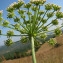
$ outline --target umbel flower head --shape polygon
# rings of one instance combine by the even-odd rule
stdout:
[[[49,38],[51,39],[47,42],[51,45],[55,45],[57,42],[55,38]]]
[[[5,41],[5,45],[8,46],[12,45],[13,43],[14,42],[10,39],[8,39]]]
[[[15,34],[14,33],[12,30],[8,30],[10,31],[7,31],[7,36],[9,37]]]
[[[42,4],[43,4],[47,1],[45,0],[30,0],[30,2],[37,5]]]
[[[0,18],[2,16],[3,10],[0,10]]]

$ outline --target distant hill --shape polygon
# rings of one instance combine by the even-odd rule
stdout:
[[[14,44],[12,44],[12,45],[8,47],[4,45],[5,46],[0,47],[0,56],[6,53],[13,52],[17,52],[18,51],[23,52],[31,48],[30,46],[30,42],[26,44],[22,44],[21,42],[14,42]]]

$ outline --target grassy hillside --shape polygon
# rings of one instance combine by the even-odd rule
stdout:
[[[36,53],[37,61],[37,63],[63,63],[63,35],[59,37],[56,37],[58,44],[54,47],[48,44],[49,43],[44,43],[39,49]],[[32,63],[32,59],[31,56],[27,56],[29,57],[26,57],[18,59],[10,60],[6,61],[6,60],[1,63],[26,63],[24,62],[28,63]]]

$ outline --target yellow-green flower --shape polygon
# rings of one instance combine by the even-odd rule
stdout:
[[[7,36],[9,37],[15,34],[14,33],[12,30],[8,30],[10,31],[7,31]]]
[[[13,43],[12,39],[8,39],[5,41],[5,45],[8,46],[12,45]]]

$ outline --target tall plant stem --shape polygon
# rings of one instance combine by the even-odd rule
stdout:
[[[32,51],[32,57],[33,63],[36,63],[35,51],[34,42],[34,37],[32,35],[31,40],[32,45],[31,43]]]

